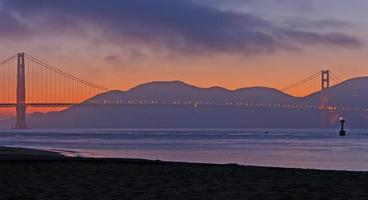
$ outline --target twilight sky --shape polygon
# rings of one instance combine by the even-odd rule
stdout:
[[[60,67],[65,71],[113,89],[127,89],[141,83],[156,80],[180,80],[202,87],[217,85],[232,89],[250,86],[266,86],[279,88],[299,80],[324,68],[328,68],[344,79],[368,74],[368,68],[364,65],[368,54],[367,41],[368,23],[365,19],[368,1],[362,0],[227,0],[61,0],[57,1],[43,0],[0,0],[0,61],[20,51],[24,51],[49,63]]]

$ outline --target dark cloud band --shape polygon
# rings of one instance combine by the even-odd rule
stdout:
[[[315,31],[295,30],[289,27],[278,26],[271,22],[254,15],[220,10],[205,4],[199,4],[189,0],[141,0],[137,1],[127,0],[64,0],[60,1],[38,0],[0,0],[2,4],[0,14],[4,25],[0,25],[0,34],[11,36],[15,34],[37,35],[41,32],[35,29],[41,29],[47,34],[58,34],[66,32],[85,34],[82,27],[86,25],[91,25],[98,28],[102,32],[101,39],[120,45],[126,44],[126,42],[143,44],[153,48],[164,48],[177,53],[211,53],[216,52],[250,54],[272,52],[279,49],[296,48],[306,45],[319,44],[353,48],[362,45],[360,40],[352,36],[336,31],[329,33],[320,33]],[[19,18],[14,17],[11,13]]]

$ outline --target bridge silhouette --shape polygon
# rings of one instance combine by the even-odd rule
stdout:
[[[324,111],[339,110],[368,111],[364,108],[336,107],[329,105],[328,100],[328,88],[341,82],[341,79],[329,70],[323,70],[304,79],[298,82],[281,89],[281,91],[292,96],[301,97],[320,92],[321,100],[319,105],[295,105],[249,102],[229,102],[222,104],[215,104],[211,102],[202,102],[192,101],[188,102],[172,101],[157,101],[153,100],[149,101],[145,100],[120,101],[112,102],[105,100],[100,102],[96,101],[86,101],[90,98],[101,93],[109,91],[109,89],[65,72],[37,58],[25,53],[19,53],[0,62],[0,107],[16,107],[16,119],[15,128],[20,129],[27,128],[26,119],[26,109],[29,107],[67,107],[77,105],[89,106],[118,105],[152,105],[175,106],[223,106],[281,108],[290,109],[314,109],[321,110],[321,119]]]

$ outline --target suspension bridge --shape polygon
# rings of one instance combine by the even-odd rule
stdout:
[[[321,100],[319,105],[295,105],[249,102],[227,102],[221,105],[210,102],[186,101],[188,102],[175,101],[171,102],[167,101],[144,100],[118,101],[114,102],[106,101],[99,102],[95,101],[85,101],[101,93],[109,91],[109,89],[63,71],[59,68],[46,63],[40,59],[25,53],[20,53],[0,62],[0,107],[12,107],[16,108],[16,119],[15,128],[22,129],[27,128],[26,119],[26,109],[29,107],[69,107],[75,105],[91,106],[112,105],[145,105],[196,106],[226,106],[249,107],[273,107],[289,109],[305,109],[332,110],[341,110],[368,111],[368,109],[363,108],[335,107],[328,104],[328,89],[333,86],[341,82],[341,79],[329,70],[323,70],[304,79],[296,83],[281,89],[281,91],[292,96],[301,97],[313,94],[320,91]]]
[[[1,87],[0,98],[0,107],[16,107],[16,121],[15,128],[23,129],[27,127],[26,122],[26,107],[66,107],[80,104],[84,100],[101,93],[109,90],[109,89],[82,79],[71,74],[65,72],[44,62],[37,58],[24,53],[19,53],[19,54],[12,56],[0,63],[0,83]]]

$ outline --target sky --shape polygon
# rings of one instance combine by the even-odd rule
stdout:
[[[323,69],[329,69],[343,79],[368,75],[368,69],[365,64],[368,53],[367,43],[368,23],[365,19],[368,1],[362,0],[233,0],[67,0],[60,1],[40,0],[0,0],[0,60],[22,51],[39,58],[70,73],[108,88],[126,90],[142,83],[160,80],[179,80],[201,87],[220,86],[231,89],[255,86],[281,88],[302,79]]]

